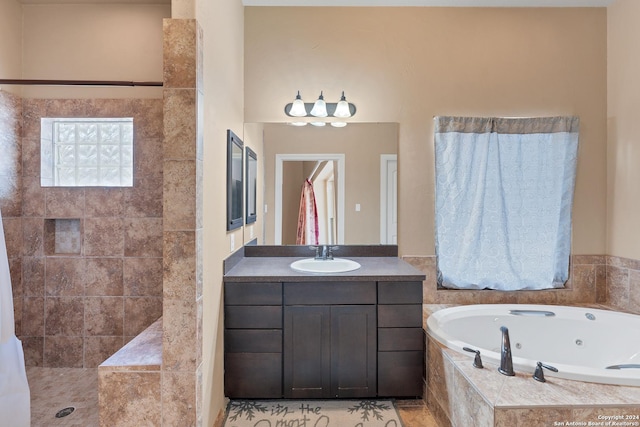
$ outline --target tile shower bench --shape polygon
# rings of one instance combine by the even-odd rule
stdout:
[[[150,425],[159,425],[161,413],[161,395],[162,335],[162,318],[159,319],[106,360],[98,368],[98,388],[100,419],[100,426],[125,425],[129,426]]]

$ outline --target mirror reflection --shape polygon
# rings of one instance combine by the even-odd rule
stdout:
[[[305,126],[297,127],[286,124],[262,123],[261,146],[262,155],[258,156],[262,171],[264,214],[262,229],[255,233],[259,244],[275,245],[306,244],[371,244],[397,244],[397,159],[398,123],[352,123],[343,128]],[[315,215],[308,207],[311,192],[315,203]],[[257,124],[246,124],[254,129]]]

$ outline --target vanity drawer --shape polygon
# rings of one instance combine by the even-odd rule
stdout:
[[[231,329],[282,329],[282,306],[225,306],[225,327]]]
[[[378,396],[411,397],[423,396],[424,359],[422,351],[407,351],[403,352],[378,352]]]
[[[375,282],[357,281],[349,282],[300,282],[284,283],[284,303],[287,305],[345,305],[376,304],[377,299]]]
[[[401,281],[397,282],[378,282],[378,304],[422,304],[423,296],[423,285],[421,281],[416,281],[404,282]]]
[[[225,370],[224,374],[225,378],[225,396],[232,398],[282,398],[283,394],[282,379],[282,353],[225,353]]]
[[[424,350],[424,334],[422,328],[378,328],[378,351],[420,351]]]
[[[230,305],[282,305],[282,284],[269,282],[252,282],[246,283],[240,282],[229,282],[224,285],[225,292],[224,297],[225,304]]]
[[[225,350],[229,353],[282,353],[282,330],[272,330],[232,329],[227,329],[225,332]]]
[[[378,327],[395,328],[409,328],[413,327],[420,328],[422,327],[422,304],[414,304],[410,305],[378,305]]]

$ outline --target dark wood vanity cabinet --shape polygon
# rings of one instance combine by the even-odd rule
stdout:
[[[422,327],[422,282],[378,282],[378,396],[423,396],[423,389],[425,337]]]
[[[230,397],[241,398],[282,398],[282,283],[234,283],[225,285],[224,303],[225,325],[225,394]]]
[[[237,282],[225,283],[225,394],[231,398],[341,398],[422,396],[424,365],[424,335],[422,329],[422,282],[316,281],[312,282],[250,283]]]
[[[376,282],[356,282],[350,283],[322,282],[318,283],[284,283],[284,398],[352,398],[376,396],[376,351],[377,347],[376,298]]]

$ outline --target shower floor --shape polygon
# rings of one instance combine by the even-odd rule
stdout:
[[[31,427],[51,427],[55,426],[76,427],[99,427],[98,400],[98,380],[97,369],[26,367],[31,396]],[[75,411],[63,418],[56,418],[56,414],[61,410],[68,407],[74,407]]]

